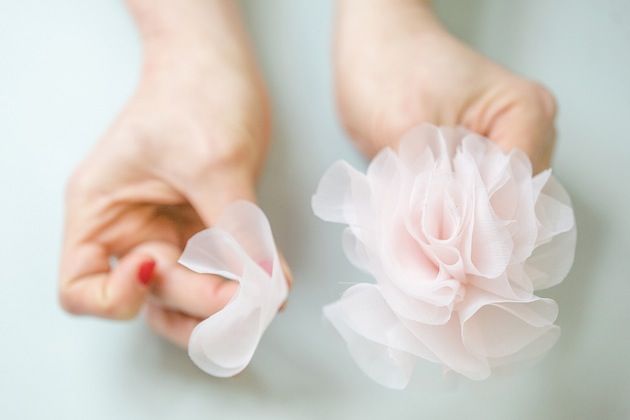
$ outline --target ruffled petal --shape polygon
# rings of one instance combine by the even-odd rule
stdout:
[[[436,165],[446,165],[446,168],[450,168],[450,162],[459,141],[458,139],[466,130],[459,128],[437,127],[430,124],[422,124],[411,129],[401,138],[398,150],[398,154],[402,162],[413,172],[417,172]]]
[[[504,299],[513,300],[529,300],[533,295],[533,283],[529,275],[526,271],[523,266],[519,264],[515,264],[508,267],[505,273],[498,277],[493,279],[476,276],[469,276],[468,279],[469,282],[468,287],[474,287],[489,293],[500,297]]]
[[[468,234],[463,247],[463,255],[466,268],[469,273],[490,278],[494,278],[500,275],[505,270],[511,259],[513,248],[513,242],[509,231],[495,216],[484,186],[479,182],[475,182],[472,193],[474,201],[472,219],[468,228]]]
[[[434,302],[439,293],[429,295],[435,300],[432,302],[411,297],[407,294],[401,292],[399,289],[388,284],[380,284],[381,293],[393,312],[400,318],[432,325],[441,325],[447,323],[452,314],[452,307],[448,304],[452,302],[451,294],[447,291],[445,292],[447,295],[443,302]],[[451,285],[457,287],[456,282],[452,282]]]
[[[342,244],[345,255],[352,264],[363,271],[371,273],[372,259],[365,245],[361,242],[352,228],[346,228],[343,233],[342,240]]]
[[[357,208],[370,208],[369,198],[371,193],[365,176],[352,167],[345,161],[337,161],[325,172],[320,181],[316,192],[312,199],[312,208],[315,215],[326,221],[337,223],[343,223],[352,225],[358,223]]]
[[[419,341],[423,344],[447,367],[473,380],[482,380],[487,378],[490,374],[490,367],[487,360],[472,353],[467,349],[462,339],[462,335],[460,321],[457,316],[453,316],[446,324],[437,326],[403,320],[404,324]]]
[[[570,230],[555,236],[549,241],[537,247],[529,258],[525,261],[525,269],[532,280],[534,290],[540,290],[552,287],[560,283],[568,274],[573,264],[574,260],[577,235],[575,226]]]
[[[516,352],[502,357],[489,359],[490,364],[494,369],[505,365],[518,363],[528,361],[535,361],[541,357],[553,347],[560,337],[561,332],[560,327],[553,325],[544,329],[544,330],[540,335]]]
[[[275,247],[269,223],[261,210],[253,204],[245,201],[237,201],[228,206],[214,227],[194,235],[188,242],[179,262],[195,272],[219,275],[240,282],[240,287],[226,307],[204,320],[194,329],[189,342],[189,355],[195,364],[209,374],[221,377],[233,376],[243,370],[249,363],[264,331],[272,320],[288,293],[288,286]]]
[[[401,349],[408,346],[418,347],[408,335],[379,293],[376,285],[362,284],[351,287],[347,290],[339,301],[324,307],[324,314],[336,329],[345,341],[351,355],[359,367],[371,378],[382,385],[396,389],[403,389],[408,383],[415,365],[415,355]]]
[[[570,199],[566,191],[556,180],[553,176],[549,176],[537,198],[535,210],[539,225],[537,245],[543,244],[558,234],[570,231],[575,225],[574,217]]]
[[[525,262],[525,268],[532,279],[535,290],[538,290],[551,287],[561,282],[567,275],[573,263],[577,236],[575,221],[569,196],[562,186],[548,172],[535,177],[535,186],[539,189],[536,205],[536,214],[539,224],[539,232],[537,240],[537,245],[532,254]]]
[[[364,222],[375,225],[377,229],[383,229],[387,230],[391,225],[391,221],[397,219],[390,217],[397,213],[401,205],[401,200],[408,196],[409,180],[407,177],[407,173],[403,171],[402,165],[397,156],[390,148],[385,148],[376,155],[368,167],[366,176],[369,183],[373,198],[378,198],[369,203],[374,209],[371,220],[364,220]]]
[[[534,297],[527,301],[506,301],[498,297],[480,293],[475,296],[469,292],[470,305],[478,308],[462,320],[462,335],[466,346],[471,352],[486,358],[500,358],[509,356],[517,353],[544,334],[551,328],[555,329],[554,323],[558,312],[557,304],[553,300]]]

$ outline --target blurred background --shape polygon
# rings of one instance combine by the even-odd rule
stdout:
[[[476,419],[630,419],[630,137],[627,125],[630,115],[630,3],[626,0],[517,0],[435,0],[436,9],[451,31],[496,61],[550,87],[559,100],[559,137],[554,170],[574,198],[579,236],[575,267],[564,283],[542,294],[559,301],[562,338],[548,356],[535,367],[479,383],[440,379],[431,366],[417,370],[414,381],[406,391],[390,391],[371,382],[353,363],[342,341],[322,319],[321,306],[336,299],[349,283],[368,279],[349,265],[341,251],[339,226],[326,225],[311,215],[310,198],[324,169],[339,157],[364,166],[342,131],[334,110],[330,58],[333,2],[298,0],[241,1],[274,100],[274,143],[261,186],[261,205],[270,217],[278,243],[292,265],[297,280],[287,309],[268,329],[248,370],[233,379],[215,379],[194,368],[186,354],[152,335],[141,319],[127,323],[70,317],[59,308],[56,295],[57,269],[62,227],[62,195],[66,178],[120,109],[137,83],[141,56],[138,37],[122,2],[101,0],[0,1],[0,419],[223,418]]]

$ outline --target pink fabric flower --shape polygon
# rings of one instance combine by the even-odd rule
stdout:
[[[554,324],[558,311],[556,301],[535,296],[534,291],[557,285],[567,274],[573,262],[576,234],[573,213],[568,195],[548,170],[533,177],[531,164],[525,154],[517,150],[505,153],[493,142],[466,130],[422,125],[403,136],[397,153],[387,147],[372,160],[365,175],[343,161],[333,164],[323,176],[312,202],[314,213],[324,220],[348,225],[343,234],[343,249],[351,262],[374,277],[376,283],[361,283],[347,289],[340,300],[325,307],[323,312],[344,339],[355,361],[373,379],[389,388],[405,388],[418,358],[438,363],[469,378],[479,380],[487,378],[496,366],[542,355],[559,338],[560,328]]]

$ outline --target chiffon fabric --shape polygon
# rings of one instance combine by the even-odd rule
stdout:
[[[405,388],[419,359],[441,364],[448,369],[475,380],[486,379],[497,366],[538,357],[552,347],[560,335],[560,328],[554,324],[559,308],[554,300],[537,296],[534,292],[556,285],[565,278],[573,262],[576,237],[574,217],[569,197],[549,169],[533,176],[531,163],[523,152],[515,150],[506,153],[490,140],[464,129],[421,125],[411,130],[402,138],[396,151],[386,147],[372,160],[365,175],[343,161],[336,162],[325,173],[312,200],[313,212],[323,220],[348,225],[343,232],[343,250],[353,264],[371,276],[375,281],[356,284],[345,291],[339,300],[325,307],[324,314],[345,341],[352,356],[361,369],[374,380],[390,388]]]
[[[264,332],[287,297],[288,287],[276,248],[269,223],[262,210],[250,202],[236,201],[228,206],[214,226],[198,233],[189,240],[179,262],[195,272],[217,275],[241,283],[232,299],[225,307],[196,326],[190,338],[188,348],[189,356],[197,366],[208,374],[219,377],[228,377],[236,375],[248,365]]]

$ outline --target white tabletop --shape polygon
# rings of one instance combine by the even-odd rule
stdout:
[[[63,314],[56,301],[57,269],[62,218],[62,189],[68,174],[100,135],[134,88],[140,64],[138,37],[121,2],[69,0],[50,2],[0,0],[0,369],[0,418],[5,419],[221,419],[370,418],[589,419],[630,419],[630,129],[630,2],[625,0],[437,1],[438,10],[453,31],[494,59],[553,88],[561,107],[555,171],[573,196],[579,232],[576,264],[565,282],[543,294],[559,300],[562,337],[550,354],[535,367],[479,383],[464,380],[453,384],[419,370],[412,385],[405,391],[389,391],[370,381],[353,363],[342,342],[321,317],[321,306],[336,299],[349,283],[368,280],[347,262],[341,252],[339,226],[326,225],[311,214],[309,201],[321,173],[338,157],[363,165],[341,129],[334,109],[330,65],[331,1],[283,0],[247,1],[244,8],[274,99],[274,143],[260,190],[261,204],[270,217],[277,241],[294,269],[296,280],[287,311],[276,319],[264,337],[249,369],[233,379],[214,379],[195,369],[185,353],[155,337],[140,320],[124,324]]]

